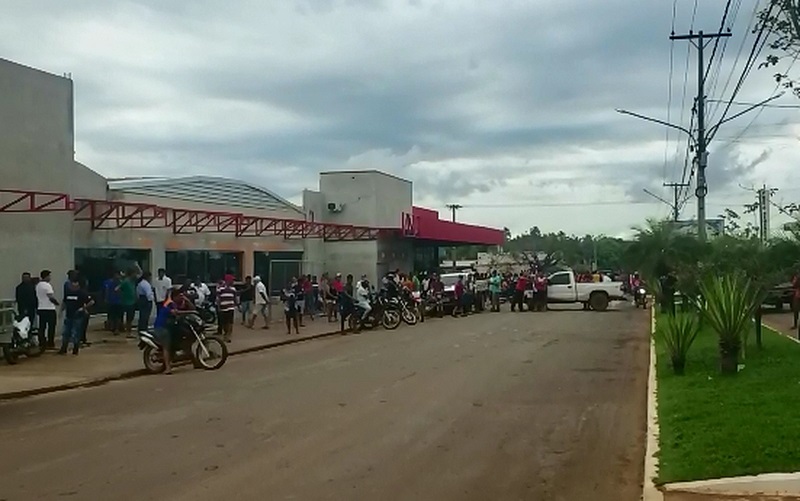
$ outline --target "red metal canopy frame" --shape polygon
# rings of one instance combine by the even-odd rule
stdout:
[[[288,239],[320,238],[329,241],[363,241],[376,240],[380,235],[395,233],[398,229],[323,223],[296,219],[253,216],[237,213],[214,211],[177,209],[148,204],[79,198],[71,199],[68,194],[32,191],[0,189],[0,213],[73,212],[75,221],[89,222],[93,230],[136,229],[170,229],[175,234],[226,233],[241,237],[279,236]]]

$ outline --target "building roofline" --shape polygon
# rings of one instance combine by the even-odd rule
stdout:
[[[378,174],[393,178],[407,183],[412,184],[412,181],[407,179],[402,178],[396,175],[375,169],[365,169],[361,170],[341,170],[327,171],[319,172],[320,176],[324,175],[343,174]]]
[[[44,70],[31,66],[7,59],[0,57],[0,63],[9,64],[18,67],[22,69],[39,73],[46,75],[46,76],[72,81],[72,79],[64,75],[60,75]]]
[[[256,185],[242,180],[220,176],[214,176],[197,175],[193,176],[166,177],[162,176],[107,179],[108,185],[110,190],[124,191],[126,187],[135,188],[145,188],[149,186],[160,186],[175,182],[212,181],[234,183],[259,191],[275,199],[288,207],[297,211],[302,214],[304,209],[285,198],[262,186]]]

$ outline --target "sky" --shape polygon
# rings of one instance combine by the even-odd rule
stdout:
[[[665,218],[672,209],[643,192],[644,188],[668,200],[673,193],[661,184],[682,180],[687,137],[658,125],[615,112],[621,108],[689,127],[693,97],[697,93],[696,50],[683,41],[670,42],[669,32],[717,31],[726,0],[501,0],[193,0],[104,1],[100,0],[2,0],[0,20],[0,57],[58,74],[71,74],[75,88],[76,159],[107,177],[155,175],[222,175],[256,183],[299,203],[303,188],[316,189],[320,170],[379,169],[414,181],[414,203],[446,213],[446,203],[460,203],[459,221],[508,228],[516,235],[536,225],[543,231],[621,236],[649,217]],[[755,201],[751,188],[766,185],[779,189],[773,200],[788,203],[800,197],[800,122],[797,108],[769,108],[723,124],[710,144],[708,216]],[[709,126],[718,121],[725,106],[712,100],[729,99],[752,42],[753,2],[733,1],[731,31],[723,57],[715,56],[707,85]],[[753,69],[735,99],[755,103],[775,93],[774,69]],[[787,93],[772,103],[800,106],[800,100]],[[690,196],[681,216],[691,219],[697,210]],[[787,219],[773,212],[773,228]]]

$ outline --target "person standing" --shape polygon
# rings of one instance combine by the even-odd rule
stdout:
[[[792,304],[793,322],[792,329],[798,329],[798,318],[800,315],[800,270],[794,276],[792,280],[792,287],[793,291]]]
[[[454,293],[455,303],[453,316],[461,315],[459,316],[466,316],[465,303],[465,287],[463,279],[463,276],[459,275],[456,283],[454,287]]]
[[[295,333],[299,335],[298,317],[300,312],[298,310],[298,300],[297,296],[298,286],[296,279],[292,279],[292,282],[281,292],[281,300],[284,306],[285,319],[287,330],[287,335],[291,334],[292,325],[294,327]],[[302,291],[302,287],[298,290]]]
[[[157,277],[152,283],[156,302],[160,305],[170,296],[170,292],[173,284],[171,278],[166,274],[166,270],[160,267],[157,271]]]
[[[491,312],[500,312],[500,296],[502,281],[496,270],[491,271],[491,276],[489,280],[489,289],[491,296]]]
[[[103,284],[104,294],[107,310],[107,319],[108,329],[115,336],[119,334],[123,329],[123,310],[121,302],[120,286],[121,282],[121,277],[119,272],[114,272],[111,278],[107,279]]]
[[[301,274],[299,279],[294,277],[292,278],[291,282],[294,294],[295,304],[299,319],[299,326],[304,328],[303,320],[304,308],[305,304],[304,285],[304,276]]]
[[[145,271],[136,287],[136,293],[138,300],[138,315],[137,332],[145,331],[147,330],[155,299],[154,290],[150,281],[152,278],[151,272]]]
[[[40,280],[35,289],[37,300],[37,315],[39,319],[39,332],[40,340],[44,340],[46,335],[46,343],[48,348],[55,349],[55,332],[57,315],[56,308],[60,303],[55,297],[53,288],[51,284],[51,270],[43,270],[40,274]]]
[[[314,319],[316,306],[316,299],[314,283],[310,274],[307,274],[302,282],[304,302],[304,310],[313,322]]]
[[[525,311],[523,310],[524,298],[524,293],[528,285],[527,279],[524,273],[520,273],[517,279],[516,284],[514,290],[513,301],[511,305],[511,312],[515,311],[515,306],[518,306],[520,312]]]
[[[354,305],[355,301],[354,297],[355,293],[354,283],[353,282],[354,278],[352,274],[348,274],[345,284],[341,293],[338,294],[338,304],[336,305],[339,310],[339,315],[341,319],[341,333],[346,334],[345,326],[347,319],[353,312]]]
[[[230,344],[233,329],[233,325],[235,321],[235,313],[237,305],[237,292],[233,285],[234,281],[232,277],[226,277],[225,282],[218,287],[216,293],[216,301],[218,312],[218,323],[221,330],[224,341]]]
[[[15,290],[15,297],[17,308],[17,312],[20,319],[27,317],[33,327],[36,316],[36,312],[38,308],[38,304],[35,287],[30,272],[24,272],[21,276],[21,281],[17,286]]]
[[[337,273],[331,285],[331,293],[334,303],[338,306],[333,309],[333,320],[336,321],[339,313],[339,298],[340,294],[344,291],[344,285],[342,281],[342,273]]]
[[[242,289],[239,293],[239,309],[241,313],[241,325],[247,325],[252,311],[253,311],[253,304],[255,292],[251,276],[246,276],[244,284]]]
[[[91,297],[82,289],[75,275],[64,297],[62,308],[64,315],[64,328],[62,336],[62,343],[58,354],[65,355],[70,341],[73,347],[72,351],[73,355],[78,355],[81,342],[81,330],[83,323],[87,321],[88,314],[88,310],[94,303]]]
[[[259,276],[255,276],[253,280],[255,285],[254,290],[254,296],[255,308],[252,313],[249,323],[249,327],[253,328],[257,317],[260,315],[264,321],[263,329],[269,329],[270,309],[270,301],[267,289],[265,285]]]
[[[134,277],[132,273],[130,273],[121,279],[118,287],[118,291],[120,294],[120,302],[124,317],[123,329],[128,337],[136,337],[131,334],[132,325],[136,310],[136,285],[134,282]]]
[[[544,273],[540,271],[535,277],[534,281],[535,289],[535,299],[536,311],[547,311],[548,295],[547,289],[548,285],[547,278]]]

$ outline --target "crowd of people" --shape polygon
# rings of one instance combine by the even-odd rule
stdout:
[[[55,349],[58,311],[63,312],[63,335],[59,353],[65,353],[70,343],[75,354],[84,346],[90,345],[86,337],[90,309],[100,299],[106,306],[106,329],[114,335],[125,335],[134,339],[139,331],[148,329],[153,321],[156,328],[162,327],[159,313],[165,302],[188,305],[198,310],[208,308],[215,312],[219,335],[230,343],[236,319],[243,327],[269,329],[272,317],[270,291],[259,276],[247,276],[240,282],[231,274],[226,274],[212,288],[198,277],[175,284],[164,269],[159,269],[155,278],[149,272],[136,269],[125,272],[114,272],[102,285],[101,298],[92,297],[87,288],[87,281],[75,270],[68,271],[59,300],[51,283],[53,277],[49,270],[43,270],[36,276],[24,272],[15,292],[19,317],[26,316],[39,330],[41,338],[49,349]],[[321,318],[338,325],[344,333],[348,317],[358,310],[362,320],[370,314],[375,288],[364,274],[357,280],[351,275],[324,273],[319,277],[308,274],[292,278],[280,291],[279,297],[287,334],[298,334],[306,322]],[[464,273],[453,285],[456,313],[467,314],[473,305],[477,282],[485,279],[492,311],[500,311],[500,305],[504,300],[510,303],[511,311],[535,310],[544,311],[547,306],[547,278],[543,271],[533,269],[526,273]],[[414,292],[424,301],[441,299],[446,286],[438,273],[405,273],[395,269],[380,278],[379,289],[390,298]],[[589,275],[588,280],[600,281],[603,277]]]

